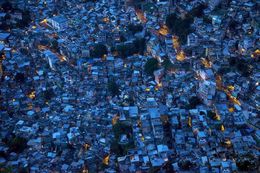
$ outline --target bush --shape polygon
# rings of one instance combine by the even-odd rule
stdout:
[[[143,30],[143,26],[140,24],[136,25],[132,24],[130,24],[127,26],[129,31],[133,34],[140,32]]]
[[[112,152],[118,155],[119,156],[123,156],[127,154],[128,150],[133,148],[135,147],[132,132],[133,134],[132,127],[130,124],[123,123],[121,122],[117,122],[113,127],[113,132],[115,136],[115,138],[112,142],[110,148],[111,152]],[[120,144],[118,143],[120,140],[121,135],[124,135],[122,134],[126,134],[129,141],[127,144]]]
[[[15,137],[11,139],[8,141],[8,146],[10,150],[10,151],[18,153],[21,153],[27,146],[27,140],[25,138],[21,137]]]
[[[43,96],[45,100],[46,101],[47,101],[51,99],[55,96],[55,94],[52,88],[49,89],[43,92]]]
[[[185,43],[187,39],[187,35],[191,33],[192,32],[191,25],[193,22],[193,17],[189,15],[186,16],[186,18],[182,19],[178,17],[177,16],[175,13],[171,13],[173,14],[168,15],[166,19],[166,24],[169,29],[175,34],[178,36],[181,42],[181,43]]]
[[[191,12],[189,14],[190,16],[195,17],[199,17],[199,18],[204,16],[203,10],[204,11],[207,7],[208,6],[204,4],[200,4],[200,5],[191,10]]]
[[[17,73],[15,76],[15,78],[16,82],[20,83],[24,83],[25,81],[25,77],[23,73]]]
[[[115,138],[119,140],[120,136],[124,134],[126,134],[128,138],[132,135],[132,129],[131,125],[125,123],[119,122],[117,122],[113,127],[113,133],[114,131]]]
[[[236,164],[239,170],[242,171],[252,171],[258,168],[256,167],[259,165],[259,161],[251,154],[247,154],[239,157],[238,158]]]
[[[249,61],[248,63],[246,60],[236,57],[233,57],[229,59],[229,63],[230,67],[235,67],[237,71],[239,71],[240,72],[242,76],[247,77],[251,75],[252,71],[252,69],[250,67]]]
[[[8,166],[9,167],[4,167],[7,165],[1,164],[0,165],[0,172],[3,173],[13,173],[14,172],[12,167]]]
[[[135,53],[137,53],[137,51],[134,45],[132,44],[128,45],[121,45],[116,48],[116,50],[117,50],[120,57],[125,58],[134,54]]]
[[[51,41],[51,48],[55,50],[55,51],[59,51],[59,46],[58,41],[54,39],[54,40]]]
[[[107,54],[108,52],[108,51],[106,46],[102,44],[95,44],[94,46],[90,51],[90,56],[96,58],[100,58]]]
[[[179,162],[178,165],[181,169],[186,170],[190,170],[194,165],[191,161],[187,160],[183,160]]]
[[[149,75],[153,75],[153,72],[159,68],[159,63],[157,59],[153,58],[149,59],[146,63],[144,67],[144,71]]]
[[[202,103],[201,99],[196,96],[194,96],[190,98],[189,101],[189,109],[193,109],[197,107],[195,106],[202,104]]]
[[[144,52],[146,45],[146,41],[143,37],[142,39],[138,39],[134,40],[133,44],[134,42],[135,52],[136,53],[138,53],[142,55],[144,54]]]
[[[119,56],[123,58],[125,58],[132,55],[137,54],[138,54],[138,53],[143,55],[144,53],[144,52],[146,45],[146,41],[143,37],[142,39],[137,39],[133,41],[133,44],[124,45],[124,44],[117,46],[114,51],[116,50],[117,51]]]
[[[174,66],[172,62],[168,59],[167,59],[163,61],[162,65],[165,69],[166,71],[171,70]]]
[[[12,5],[9,1],[5,1],[1,6],[4,12],[12,11],[13,9]]]
[[[119,87],[115,81],[113,80],[112,80],[108,82],[108,90],[112,95],[113,97],[120,94]]]
[[[22,20],[19,20],[17,23],[17,27],[22,28],[29,26],[29,25],[31,21],[30,11],[26,10],[24,11],[22,11]]]
[[[187,35],[191,33],[192,32],[191,25],[193,23],[194,17],[203,17],[203,11],[207,6],[204,4],[202,4],[197,7],[193,9],[186,15],[184,19],[181,18],[176,15],[176,13],[173,13],[167,16],[166,20],[166,24],[168,28],[170,28],[171,31],[178,36],[181,42],[182,43],[186,43],[187,39]]]

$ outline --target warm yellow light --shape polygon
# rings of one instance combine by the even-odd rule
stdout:
[[[83,173],[88,173],[88,170],[87,169],[83,169],[82,172]]]
[[[33,99],[37,96],[35,94],[37,93],[34,91],[32,91],[32,92],[28,94],[28,97],[32,99]]]
[[[103,18],[103,22],[107,22],[105,23],[109,22],[109,18],[108,17],[104,17],[106,18]]]
[[[150,88],[146,88],[145,91],[149,92],[150,90]]]
[[[216,114],[216,116],[214,118],[219,121],[221,120],[221,119],[220,115]]]
[[[43,19],[40,23],[47,23],[47,19]]]
[[[180,46],[179,44],[178,37],[176,36],[172,36],[173,45],[174,49],[177,49],[178,50]]]
[[[108,165],[109,163],[110,155],[106,156],[103,160],[103,164]]]
[[[86,143],[84,144],[84,148],[88,150],[90,147],[90,145]]]
[[[241,104],[239,100],[235,97],[230,94],[228,94],[230,101],[234,102],[233,103],[238,105],[241,106]]]
[[[234,112],[234,108],[232,107],[228,109],[230,113],[231,111],[231,113]]]
[[[232,91],[236,88],[234,86],[230,85],[227,87],[230,91]]]
[[[34,26],[32,26],[32,29],[36,29],[37,28],[34,24]]]
[[[169,32],[169,30],[167,26],[165,25],[163,25],[159,30],[158,32],[160,32],[158,33],[164,36],[166,36]]]
[[[192,127],[192,122],[191,117],[188,117],[188,126],[191,127]]]
[[[115,125],[119,119],[119,116],[117,115],[115,115],[112,120],[112,125]]]
[[[221,131],[225,131],[225,129],[224,125],[221,125],[220,128]]]
[[[207,68],[211,68],[212,64],[210,61],[204,58],[203,57],[201,61],[205,68],[206,67]]]
[[[232,144],[230,140],[225,140],[225,142],[224,143],[228,145],[231,145]]]
[[[63,61],[67,61],[66,57],[63,55],[62,56],[58,56],[60,57],[60,61],[63,62]]]
[[[181,51],[177,54],[176,59],[179,61],[184,61],[185,59],[185,55],[184,51]]]

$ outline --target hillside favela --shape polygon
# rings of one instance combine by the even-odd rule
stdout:
[[[260,0],[0,0],[0,173],[260,173],[260,12]]]

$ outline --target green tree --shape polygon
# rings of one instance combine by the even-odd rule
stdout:
[[[162,64],[162,65],[165,69],[166,71],[171,70],[174,66],[172,62],[168,59],[165,59]]]
[[[51,45],[52,49],[54,49],[56,51],[60,50],[59,49],[59,45],[57,40],[55,39],[51,41]]]
[[[192,96],[189,100],[189,109],[193,109],[197,107],[195,106],[202,104],[202,103],[201,99],[196,96]]]
[[[127,45],[121,45],[117,46],[117,50],[119,55],[121,58],[125,58],[132,55],[137,52],[135,47],[134,44],[129,44]]]
[[[127,27],[129,31],[133,34],[140,32],[143,30],[143,26],[140,24],[135,25],[133,24],[129,24]]]
[[[48,89],[43,92],[43,96],[45,100],[45,101],[49,101],[51,99],[55,96],[54,90],[51,88]]]
[[[242,171],[248,171],[246,172],[256,170],[258,165],[259,165],[259,160],[252,154],[249,153],[244,155],[238,156],[236,164],[239,170]]]
[[[166,24],[168,28],[170,28],[171,31],[178,36],[181,42],[184,43],[186,42],[187,35],[192,32],[191,25],[193,22],[193,17],[190,15],[185,15],[187,16],[183,19],[179,17],[174,13],[168,15],[166,19]]]
[[[113,97],[120,94],[119,86],[118,85],[115,81],[114,78],[112,81],[111,79],[108,83],[108,90],[112,95]]]
[[[135,51],[132,53],[138,53],[142,55],[144,54],[144,52],[146,45],[146,40],[143,38],[139,39],[134,40],[134,43],[133,41],[134,47],[135,47],[133,51]]]
[[[176,13],[169,14],[166,18],[166,24],[168,28],[170,28],[171,31],[178,36],[181,42],[182,43],[186,43],[187,39],[187,35],[191,33],[192,32],[191,25],[193,23],[194,19],[194,17],[203,17],[203,10],[207,7],[205,4],[201,4],[193,9],[187,14],[186,14],[184,18],[181,18],[176,15]]]
[[[20,83],[24,83],[26,78],[25,77],[23,73],[17,73],[15,76],[15,78],[16,82]]]
[[[126,155],[128,150],[132,148],[134,148],[133,132],[131,124],[130,124],[123,122],[118,122],[114,125],[113,126],[113,132],[115,136],[115,138],[112,142],[110,147],[111,151],[119,156],[121,156]],[[129,140],[130,141],[126,144],[119,144],[120,139],[121,135],[125,135],[123,134],[127,135],[127,137]]]
[[[90,51],[90,56],[96,58],[100,58],[107,54],[108,52],[107,47],[103,44],[97,43],[99,44],[95,44],[94,46]]]
[[[22,137],[15,137],[11,139],[8,141],[8,146],[10,150],[10,151],[18,153],[21,153],[27,146],[27,139],[26,139]]]
[[[117,122],[113,127],[113,131],[116,139],[119,139],[121,135],[125,134],[129,136],[127,137],[131,136],[132,132],[132,128],[130,124],[125,123],[121,122]]]
[[[178,164],[179,167],[184,170],[190,170],[191,168],[195,166],[196,165],[189,160],[181,160]]]
[[[3,173],[13,173],[14,172],[12,168],[12,167],[9,166],[7,167],[6,168],[4,164],[0,164],[0,172]]]
[[[144,67],[144,71],[149,75],[153,75],[153,72],[158,69],[159,69],[159,63],[157,59],[153,58],[152,58],[150,59],[146,62],[146,63]]]
[[[8,1],[6,0],[1,6],[3,11],[6,12],[12,11],[13,9],[12,4]]]
[[[22,11],[22,20],[17,21],[17,27],[22,28],[26,27],[30,24],[31,20],[32,22],[30,12],[29,10],[26,10]]]
[[[200,5],[192,9],[190,13],[189,14],[190,16],[195,17],[203,17],[204,15],[203,11],[207,8],[207,5],[205,4],[200,4]]]

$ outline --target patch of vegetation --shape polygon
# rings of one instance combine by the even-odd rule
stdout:
[[[113,127],[113,132],[115,136],[115,138],[112,142],[110,148],[111,152],[112,152],[120,156],[126,155],[128,150],[134,148],[135,146],[134,144],[132,126],[129,124],[122,122],[117,122]],[[126,134],[128,139],[129,140],[127,144],[119,144],[120,139],[121,135],[123,135]]]
[[[190,98],[189,101],[188,109],[195,109],[196,107],[197,106],[201,104],[202,104],[202,102],[200,98],[196,96],[194,96]]]
[[[129,24],[127,27],[130,32],[134,35],[134,34],[142,31],[143,30],[143,26],[140,24],[135,25],[133,24]]]
[[[52,99],[55,95],[54,90],[51,88],[47,89],[47,90],[43,92],[43,96],[46,102],[47,101],[48,101]]]
[[[3,167],[6,166],[1,164],[0,167],[0,172],[3,173],[13,173],[14,172],[12,167],[8,166],[9,167]]]
[[[195,163],[193,163],[189,160],[183,160],[179,162],[178,165],[182,170],[188,170],[192,169],[195,165]]]
[[[17,73],[15,76],[15,81],[19,83],[24,83],[26,79],[23,73]]]
[[[162,66],[166,69],[164,70],[168,71],[174,68],[174,64],[168,59],[165,59],[162,64]]]
[[[157,59],[153,58],[152,58],[150,59],[146,62],[146,63],[144,67],[144,71],[149,75],[153,75],[153,73],[154,71],[159,69],[159,63]]]
[[[120,94],[119,86],[118,85],[113,78],[112,81],[111,79],[108,83],[108,87],[107,85],[108,89],[109,93],[110,92],[113,97]]]
[[[26,139],[22,137],[17,137],[17,136],[13,138],[12,138],[7,141],[7,144],[11,152],[13,152],[20,153],[24,151],[24,150],[27,146],[27,139]]]
[[[237,57],[233,57],[229,59],[229,63],[231,67],[233,67],[238,71],[242,74],[241,75],[245,77],[249,77],[251,74],[253,69],[252,69],[250,65],[250,61],[247,61],[243,59]]]
[[[90,56],[94,58],[101,58],[108,53],[107,47],[103,44],[95,44],[91,50],[90,51]]]
[[[243,155],[239,156],[236,163],[239,170],[242,171],[247,171],[245,172],[256,170],[258,165],[259,165],[259,160],[251,154],[250,153]]]
[[[116,47],[114,48],[113,46],[113,50],[111,47],[111,52],[116,52],[117,50],[118,56],[120,56],[122,58],[127,58],[125,57],[131,56],[135,54],[139,54],[143,55],[144,53],[144,52],[146,45],[146,41],[143,37],[142,39],[138,39],[134,40],[132,44],[123,44]]]
[[[183,18],[178,17],[176,13],[173,13],[167,16],[166,20],[166,24],[168,28],[170,28],[171,31],[179,37],[181,43],[186,43],[187,39],[187,35],[191,33],[192,32],[191,25],[193,23],[194,19],[194,17],[203,17],[203,11],[206,7],[206,5],[202,4],[192,10]]]
[[[32,21],[30,13],[30,11],[26,9],[24,10],[18,9],[20,8],[13,7],[11,3],[7,0],[5,2],[1,4],[1,8],[3,9],[3,12],[7,13],[5,17],[2,21],[0,25],[0,29],[5,30],[11,29],[12,28],[17,28],[15,27],[21,28],[28,27],[31,21]],[[22,17],[22,19],[21,20],[15,19],[17,23],[14,25],[7,21],[11,19],[11,15],[9,15],[14,13],[15,12],[21,13]]]

